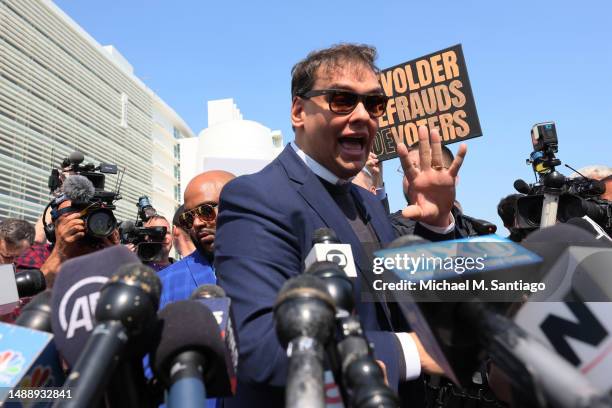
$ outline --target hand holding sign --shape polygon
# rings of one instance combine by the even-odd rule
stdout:
[[[468,149],[465,143],[461,145],[454,160],[448,169],[444,168],[442,158],[441,139],[437,129],[432,130],[429,135],[426,126],[420,126],[418,130],[420,167],[414,166],[409,159],[408,150],[403,143],[398,144],[398,152],[404,173],[409,183],[408,192],[409,201],[414,204],[408,206],[402,211],[402,215],[407,218],[411,218],[434,226],[447,227],[450,223],[450,214],[455,198],[455,186],[458,173]]]

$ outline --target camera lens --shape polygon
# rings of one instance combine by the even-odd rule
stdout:
[[[116,226],[116,220],[114,216],[110,210],[106,209],[98,209],[89,213],[86,221],[88,234],[94,237],[101,238],[107,237],[112,233]]]

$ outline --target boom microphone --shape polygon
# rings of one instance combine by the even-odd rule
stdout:
[[[228,370],[221,373],[217,371],[216,378],[221,389],[217,394],[226,396],[235,394],[237,381],[236,377],[238,361],[238,340],[235,334],[235,327],[233,314],[231,308],[231,299],[227,297],[225,292],[220,286],[209,284],[204,284],[195,289],[191,295],[190,299],[199,301],[207,307],[213,314],[219,326],[221,336],[224,346],[225,365],[223,366]]]
[[[159,343],[152,356],[152,366],[157,377],[168,389],[167,403],[169,408],[184,407],[206,407],[206,398],[226,396],[231,395],[226,391],[230,388],[228,383],[225,346],[222,340],[217,322],[211,311],[199,301],[193,300],[186,300],[171,303],[165,306],[158,314],[162,329]]]
[[[277,336],[281,344],[287,351],[289,362],[286,391],[286,407],[296,407],[323,408],[325,403],[323,361],[324,357],[324,348],[333,337],[335,309],[333,301],[327,293],[325,285],[316,277],[309,275],[300,275],[287,281],[280,290],[274,308],[274,317]]]
[[[124,265],[110,279],[101,290],[95,313],[97,324],[86,344],[84,349],[63,386],[65,390],[72,389],[74,398],[57,401],[53,407],[78,407],[91,406],[98,401],[116,367],[128,345],[128,341],[132,342],[146,338],[157,319],[156,312],[160,301],[161,283],[154,270],[140,263]]]

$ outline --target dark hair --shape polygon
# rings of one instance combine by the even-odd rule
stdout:
[[[291,71],[292,75],[291,90],[292,98],[296,96],[301,95],[311,90],[316,79],[317,68],[324,66],[327,71],[341,67],[346,63],[357,63],[362,64],[368,67],[375,73],[379,73],[379,70],[374,63],[377,53],[375,48],[371,46],[360,44],[341,43],[325,49],[313,51],[308,54],[306,58],[295,64]]]
[[[35,236],[35,227],[27,221],[19,219],[6,219],[0,222],[0,239],[5,240],[7,244],[16,245],[25,240],[31,245],[33,244]]]
[[[454,155],[450,149],[445,145],[442,145],[442,150],[443,164],[445,167],[449,167],[452,163],[454,159]],[[419,142],[417,140],[416,142],[407,148],[410,150],[414,150],[418,149]]]
[[[181,204],[176,210],[173,217],[172,221],[172,225],[176,226],[181,227],[179,218],[185,210],[184,204]]]
[[[158,214],[151,216],[147,221],[147,223],[153,220],[163,220],[167,222],[168,222],[167,218],[165,216]]]

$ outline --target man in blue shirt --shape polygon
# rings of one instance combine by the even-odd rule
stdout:
[[[196,248],[194,252],[177,262],[160,271],[159,276],[162,283],[162,291],[160,303],[160,310],[168,303],[189,298],[194,289],[203,284],[216,284],[216,278],[212,266],[214,254],[214,242],[216,231],[217,207],[221,191],[225,184],[236,177],[229,172],[218,170],[205,172],[193,178],[187,186],[184,195],[184,202],[185,210],[180,217],[181,227],[188,232]]]

